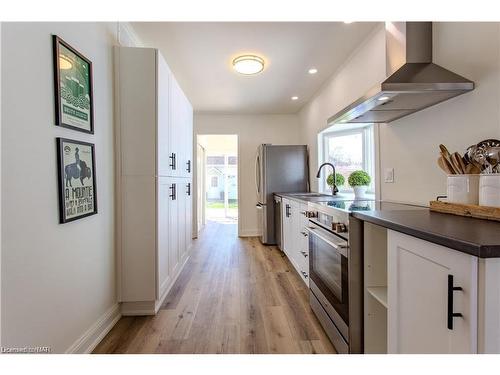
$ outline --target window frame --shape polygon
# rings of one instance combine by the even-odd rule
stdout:
[[[338,130],[330,128],[318,134],[318,149],[319,165],[325,162],[331,162],[328,157],[329,145],[330,138],[337,136],[343,136],[361,134],[362,136],[362,167],[371,177],[371,182],[367,190],[367,194],[376,194],[376,186],[375,182],[376,178],[376,169],[375,160],[376,162],[375,145],[376,138],[375,129],[375,124],[369,124],[362,126],[357,126],[354,128],[342,128]],[[322,178],[319,187],[320,191],[326,193],[331,192],[331,187],[327,185],[326,178]],[[344,176],[346,180],[345,185],[341,187],[338,187],[340,193],[352,193],[352,189],[347,182],[348,176]]]

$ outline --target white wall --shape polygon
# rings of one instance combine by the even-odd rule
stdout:
[[[500,138],[500,28],[498,23],[435,23],[434,28],[434,62],[475,82],[477,88],[473,91],[389,124],[385,124],[380,127],[380,142],[381,172],[387,167],[395,167],[395,184],[382,184],[382,199],[427,204],[438,195],[446,192],[446,176],[437,166],[438,144],[443,143],[452,151],[464,152],[468,146],[489,138]]]
[[[107,312],[115,311],[114,188],[113,83],[112,47],[116,42],[116,24],[74,23],[4,23],[2,31],[2,182],[2,345],[7,346],[50,346],[53,352],[65,352]],[[51,34],[56,34],[78,49],[93,62],[94,84],[95,136],[54,126],[54,108]],[[58,201],[56,171],[56,144],[54,139],[59,136],[95,143],[96,150],[97,195],[99,206],[99,214],[67,224],[58,224]]]
[[[262,143],[285,144],[303,144],[299,137],[299,121],[297,115],[229,115],[207,114],[194,114],[194,133],[195,137],[200,134],[238,134],[239,150],[239,192],[240,196],[239,207],[239,235],[244,236],[254,236],[258,234],[257,212],[255,206],[257,198],[255,188],[255,158],[258,146]]]
[[[381,23],[369,36],[351,55],[347,60],[325,84],[311,100],[308,104],[303,107],[299,113],[301,137],[308,144],[310,151],[311,187],[314,191],[318,191],[318,180],[314,177],[318,167],[317,133],[327,127],[327,119],[334,114],[358,98],[373,86],[383,80],[385,76],[385,49],[384,28]]]
[[[463,152],[470,145],[487,138],[500,138],[500,28],[498,23],[434,23],[434,61],[444,67],[475,81],[477,87],[474,91],[388,124],[380,124],[380,161],[381,171],[389,167],[395,167],[395,184],[381,183],[381,199],[426,204],[437,195],[445,192],[445,176],[437,166],[438,145],[443,142],[450,150]],[[300,111],[301,133],[312,150],[316,150],[318,132],[325,127],[328,117],[362,95],[370,87],[385,78],[385,47],[384,30],[382,25],[355,51],[344,65],[318,93],[314,99]],[[316,166],[311,162],[313,171]]]

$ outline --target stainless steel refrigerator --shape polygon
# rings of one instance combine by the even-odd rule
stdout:
[[[262,234],[261,239],[262,244],[276,245],[275,226],[275,215],[273,193],[309,192],[308,154],[306,145],[279,145],[263,144],[259,146],[256,158],[255,174],[257,194],[257,202],[259,229]]]

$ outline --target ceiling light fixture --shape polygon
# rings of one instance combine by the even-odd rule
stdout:
[[[299,99],[298,96],[293,96],[292,95],[291,100],[295,101]]]
[[[319,71],[315,68],[312,68],[308,70],[308,73],[311,74],[315,74]]]
[[[380,101],[384,101],[390,99],[388,96],[382,96],[377,99]]]
[[[353,21],[343,21],[345,24],[349,24],[355,22]]]
[[[246,75],[251,75],[256,74],[260,72],[264,69],[264,61],[261,57],[253,55],[242,55],[234,59],[232,63],[234,68],[238,73]]]

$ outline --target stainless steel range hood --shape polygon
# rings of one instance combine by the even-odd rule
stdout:
[[[342,123],[387,123],[451,98],[465,93],[474,89],[475,83],[432,62],[432,22],[386,22],[386,71],[388,78],[368,91],[365,95],[327,120],[329,124]]]

